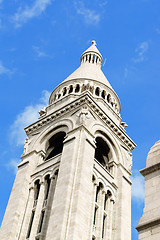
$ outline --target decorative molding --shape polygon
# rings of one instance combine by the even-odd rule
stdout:
[[[140,171],[140,172],[144,177],[149,174],[156,171],[160,170],[160,163],[156,163],[158,164],[154,164],[153,166],[147,167],[141,170]]]
[[[155,227],[156,225],[160,225],[160,218],[156,218],[158,219],[153,219],[150,221],[149,221],[142,223],[135,227],[137,230],[139,232],[148,228],[148,231],[151,227]]]
[[[37,130],[52,122],[54,120],[59,118],[72,110],[77,108],[78,107],[84,105],[82,104],[87,104],[94,112],[110,129],[129,149],[131,152],[136,146],[136,145],[129,137],[121,127],[116,125],[111,119],[111,118],[106,115],[106,114],[96,103],[89,95],[88,93],[87,93],[76,100],[75,100],[71,103],[56,111],[32,124],[25,128],[26,134],[28,135],[32,134]]]

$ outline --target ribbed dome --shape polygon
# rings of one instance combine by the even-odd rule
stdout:
[[[96,42],[94,41],[92,41],[92,45],[82,54],[81,59],[81,63],[80,67],[76,70],[68,77],[63,81],[65,82],[69,80],[84,79],[96,80],[106,85],[110,88],[113,89],[107,79],[103,73],[101,69],[102,61],[103,61],[101,53],[99,51],[96,46]]]
[[[160,140],[156,142],[151,148],[148,154],[147,158],[146,167],[149,167],[154,165],[158,163],[160,163]]]

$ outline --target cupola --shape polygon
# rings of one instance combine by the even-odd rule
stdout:
[[[71,97],[75,99],[86,91],[88,91],[92,96],[94,98],[99,101],[103,104],[108,106],[111,111],[118,116],[120,116],[121,107],[119,99],[117,95],[111,86],[109,82],[104,74],[101,69],[102,64],[103,60],[102,56],[96,46],[96,42],[93,40],[91,46],[87,50],[82,53],[80,60],[81,63],[79,67],[70,75],[58,86],[54,90],[51,95],[50,99],[49,104],[53,104],[58,102],[65,98],[66,96],[70,96],[71,101]]]
[[[81,64],[87,64],[85,63],[93,64],[97,66],[101,67],[103,60],[101,53],[99,52],[96,46],[96,43],[94,39],[92,42],[92,45],[82,54],[81,59]]]

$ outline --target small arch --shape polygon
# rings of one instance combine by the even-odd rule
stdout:
[[[61,94],[58,94],[58,100],[61,96]]]
[[[96,62],[95,61],[95,57],[96,59],[95,53],[93,56],[92,63]]]
[[[63,92],[63,96],[65,96],[67,92],[67,88],[65,87],[64,86]]]
[[[80,86],[81,85],[77,84],[75,90],[76,94],[77,93],[80,91]]]
[[[106,92],[107,91],[103,90],[101,95],[103,99],[105,99],[106,93]]]
[[[66,134],[65,132],[58,132],[58,133],[52,136],[49,140],[49,145],[47,149],[45,159],[43,160],[47,160],[61,153],[62,153],[63,148],[63,144],[64,138]]]
[[[111,99],[111,95],[109,93],[107,96],[107,102],[110,103]]]
[[[89,56],[89,64],[91,61],[91,53]]]
[[[48,175],[45,176],[45,191],[44,200],[48,199],[49,192],[51,180],[50,177],[49,173]]]
[[[95,95],[98,96],[99,96],[100,92],[100,90],[98,86],[95,91]]]
[[[73,91],[73,85],[70,85],[69,88],[69,93],[72,93]]]
[[[96,143],[95,156],[94,156],[95,158],[101,165],[109,170],[109,165],[108,167],[109,159],[109,154],[110,150],[107,144],[101,137],[97,137],[96,139]]]
[[[37,200],[39,195],[40,189],[40,180],[39,179],[35,181],[34,186],[35,191],[34,192],[34,200]]]

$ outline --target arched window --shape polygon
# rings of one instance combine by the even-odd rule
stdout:
[[[100,184],[96,187],[95,200],[94,212],[93,221],[93,231],[96,229],[97,221],[99,217],[100,211],[99,213],[101,201],[101,192],[103,188],[103,187],[102,183],[98,183]]]
[[[95,57],[96,59],[95,53],[93,56],[92,63],[96,62],[95,61]]]
[[[96,141],[95,157],[95,158],[98,162],[109,170],[108,165],[109,160],[109,156],[108,155],[110,150],[107,144],[102,138],[98,137],[97,136]]]
[[[44,160],[47,160],[61,153],[62,153],[63,148],[63,144],[64,138],[66,134],[64,132],[60,132],[56,134],[52,137],[51,138],[49,141],[49,145],[46,152],[46,156]]]
[[[63,90],[63,97],[67,92],[66,86]]]
[[[80,86],[81,85],[77,84],[75,90],[76,93],[80,91]]]
[[[72,93],[73,91],[73,86],[71,84],[69,88],[69,93]]]
[[[34,190],[35,188],[34,196],[34,200],[38,200],[39,193],[40,189],[40,180],[37,180],[34,185],[35,185]]]
[[[95,91],[95,95],[99,96],[100,92],[100,90],[98,86]]]
[[[50,187],[51,179],[50,180],[50,175],[47,175],[45,178],[45,192],[44,196],[43,207],[41,212],[40,219],[37,231],[37,234],[39,237],[42,231],[42,229],[45,219],[45,213],[48,202],[48,199]]]
[[[111,95],[109,93],[107,96],[107,102],[110,103],[111,99]]]
[[[101,95],[104,100],[106,95],[106,94],[105,90],[103,90]]]
[[[31,215],[29,224],[27,234],[26,239],[29,239],[31,232],[34,218],[35,214],[35,210],[37,203],[39,195],[40,189],[40,180],[37,180],[34,184],[34,200],[33,207]]]

